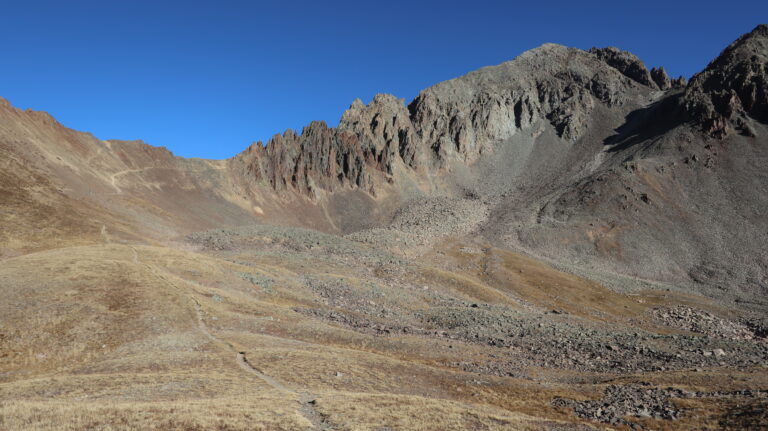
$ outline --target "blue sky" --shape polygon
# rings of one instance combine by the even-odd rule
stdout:
[[[768,1],[693,2],[689,1],[603,2],[532,1],[520,6],[511,1],[462,1],[316,2],[196,1],[14,1],[2,0],[0,16],[0,94],[18,107],[48,111],[68,127],[92,133],[102,139],[141,139],[187,157],[224,158],[233,156],[254,141],[263,140],[288,128],[299,129],[312,120],[323,120],[333,126],[355,97],[367,102],[378,92],[391,93],[410,101],[422,88],[484,66],[501,63],[548,41],[581,48],[612,45],[634,52],[650,66],[664,65],[671,74],[689,76],[705,67],[728,43],[768,18]]]

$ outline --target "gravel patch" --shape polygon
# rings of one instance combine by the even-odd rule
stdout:
[[[659,308],[653,309],[653,315],[656,321],[665,325],[676,328],[713,337],[726,338],[745,340],[750,340],[755,338],[755,334],[747,325],[720,318],[705,311],[682,305],[671,307]]]
[[[552,402],[552,406],[571,408],[579,417],[614,425],[622,424],[628,425],[634,429],[642,426],[624,419],[627,417],[642,418],[650,418],[666,420],[674,420],[678,418],[681,412],[669,399],[674,398],[681,398],[687,396],[683,391],[671,388],[664,389],[653,387],[648,384],[631,384],[629,385],[611,385],[606,388],[601,399],[580,401],[561,398],[555,398]]]

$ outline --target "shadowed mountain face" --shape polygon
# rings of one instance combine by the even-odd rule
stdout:
[[[0,309],[0,363],[0,385],[32,404],[10,405],[21,417],[39,408],[40,378],[58,373],[74,376],[129,376],[136,393],[121,392],[99,379],[95,393],[108,400],[177,400],[179,392],[217,400],[211,406],[229,405],[243,372],[257,383],[231,414],[247,428],[249,421],[236,415],[256,404],[268,410],[259,420],[275,429],[371,429],[383,419],[370,412],[384,404],[396,411],[419,406],[432,420],[392,423],[392,428],[408,428],[547,429],[562,421],[598,426],[663,428],[670,419],[685,430],[716,422],[737,428],[759,423],[764,398],[745,403],[758,413],[737,413],[740,403],[721,403],[710,387],[727,381],[733,391],[764,385],[751,368],[764,361],[768,283],[768,172],[768,26],[762,25],[735,41],[692,80],[670,79],[663,67],[649,69],[634,55],[615,48],[576,49],[547,43],[510,61],[426,88],[409,104],[390,95],[378,95],[367,105],[356,99],[334,129],[315,121],[299,133],[289,130],[226,160],[184,159],[140,141],[106,141],[64,127],[43,112],[17,110],[0,98],[0,284],[9,299]],[[693,377],[701,386],[678,391],[645,388],[637,375],[656,385],[679,385]],[[695,413],[685,417],[668,399],[685,397]],[[187,423],[179,419],[166,427],[212,427],[207,418]],[[140,381],[143,373],[162,373],[163,387]],[[609,409],[574,400],[602,395]],[[87,417],[58,405],[58,418]],[[59,393],[79,393],[73,376]],[[634,384],[601,387],[619,376]],[[122,415],[144,408],[120,404]],[[372,410],[355,410],[347,400],[353,399]],[[186,367],[206,377],[192,381]],[[37,322],[28,316],[55,310]],[[690,366],[712,373],[699,378]],[[574,381],[593,386],[574,390]]]

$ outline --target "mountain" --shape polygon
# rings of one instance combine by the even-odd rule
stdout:
[[[485,68],[425,90],[405,109],[395,97],[379,95],[366,107],[356,100],[334,131],[314,122],[299,135],[289,132],[240,157],[253,178],[266,179],[275,190],[294,190],[312,197],[347,186],[400,201],[444,194],[478,196],[493,213],[479,228],[500,245],[522,249],[560,262],[648,279],[762,295],[768,283],[768,268],[763,251],[768,228],[762,215],[768,201],[762,192],[768,183],[758,161],[765,158],[764,134],[766,97],[766,46],[765,25],[737,40],[686,86],[684,77],[671,81],[662,68],[649,71],[635,55],[612,48],[585,51],[548,44],[501,65]],[[360,229],[361,222],[342,216],[332,222],[343,232]]]
[[[377,95],[367,105],[355,99],[334,129],[319,121],[254,144],[229,160],[185,159],[139,141],[104,140],[66,128],[45,112],[19,110],[0,98],[0,285],[6,303],[0,307],[0,386],[18,402],[0,398],[0,428],[23,428],[40,408],[54,412],[50,424],[38,419],[34,427],[53,430],[58,422],[76,429],[123,423],[130,427],[247,429],[258,424],[269,429],[372,429],[385,421],[392,429],[585,429],[644,426],[695,429],[714,424],[735,429],[756,426],[764,419],[765,401],[756,390],[768,383],[760,366],[767,358],[768,214],[768,25],[741,36],[692,79],[670,78],[663,67],[648,69],[637,56],[614,47],[583,50],[548,43],[508,61],[426,88],[410,104],[391,95]],[[140,416],[148,403],[160,403],[154,414]],[[88,398],[116,403],[113,407],[89,403]],[[687,414],[669,400],[685,399]]]
[[[497,243],[568,264],[659,281],[764,294],[768,277],[762,251],[767,226],[762,216],[766,180],[758,161],[766,156],[762,141],[766,121],[766,28],[762,25],[732,44],[685,87],[683,78],[672,81],[661,68],[649,71],[635,55],[613,48],[582,50],[547,44],[500,65],[482,69],[426,89],[408,105],[391,95],[377,95],[367,107],[357,99],[334,129],[315,121],[299,133],[289,130],[224,162],[185,160],[138,142],[104,141],[64,128],[43,113],[17,111],[3,104],[5,153],[22,153],[4,160],[22,159],[47,181],[60,181],[55,199],[102,213],[101,219],[85,229],[81,216],[78,226],[95,235],[103,223],[118,235],[169,238],[204,228],[266,222],[309,227],[339,234],[385,226],[404,203],[434,196],[475,197],[488,207],[491,216],[475,227]],[[35,215],[14,218],[14,223],[32,223],[46,211],[40,208]]]

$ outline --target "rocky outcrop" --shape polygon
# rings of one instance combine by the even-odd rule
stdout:
[[[650,72],[652,78],[654,82],[660,90],[679,89],[683,88],[687,85],[687,81],[685,77],[681,76],[677,78],[670,78],[663,66],[658,68],[652,68]]]
[[[629,78],[645,86],[661,90],[684,88],[687,83],[686,77],[681,76],[671,80],[663,66],[658,68],[654,67],[649,71],[645,65],[638,57],[631,53],[614,47],[608,47],[606,48],[593,48],[588,51],[593,54],[610,66],[616,69]]]
[[[252,145],[245,153],[238,156],[246,160],[247,170],[257,182],[267,182],[273,189],[280,191],[291,189],[312,194],[320,188],[331,191],[342,185],[352,185],[360,188],[369,189],[373,183],[365,166],[366,158],[357,136],[330,128],[323,122],[313,122],[298,134],[291,130],[271,138],[266,146],[259,142]]]
[[[621,50],[615,47],[598,48],[594,47],[588,51],[610,66],[618,70],[624,75],[641,84],[650,87],[657,87],[657,84],[645,65],[639,58],[630,52]]]
[[[483,151],[491,150],[496,143],[512,138],[515,134],[540,122],[549,123],[560,137],[569,143],[578,140],[589,126],[591,114],[596,105],[617,106],[627,102],[627,95],[637,91],[621,74],[585,51],[553,44],[547,44],[523,54],[514,60],[497,66],[484,68],[457,79],[444,82],[423,91],[409,106],[414,124],[422,138],[439,160],[455,158],[471,164]]]
[[[337,129],[350,132],[357,136],[366,157],[366,161],[377,169],[391,175],[394,162],[399,157],[408,167],[414,167],[418,164],[417,155],[419,144],[419,138],[414,128],[403,99],[398,99],[391,95],[377,94],[369,105],[364,105],[359,99],[355,100],[351,106],[343,115]]]
[[[686,90],[683,102],[688,119],[699,126],[707,133],[716,138],[723,138],[734,130],[746,135],[754,135],[754,129],[749,125],[750,119],[768,124],[768,25],[760,25],[751,32],[743,36],[730,45],[703,71],[692,78]]]
[[[666,90],[672,87],[671,81],[666,71],[663,66],[659,68],[652,68],[650,72],[651,77],[660,90]]]
[[[688,80],[682,75],[677,78],[672,78],[671,83],[672,88],[684,88],[688,85]]]
[[[330,128],[323,122],[313,122],[298,134],[291,130],[275,136],[264,146],[261,142],[251,145],[247,151],[237,156],[246,166],[247,173],[257,182],[266,182],[277,191],[292,189],[314,197],[319,190],[333,191],[341,187],[356,187],[375,194],[376,177],[390,182],[395,164],[402,160],[408,167],[415,167],[418,161],[416,155],[418,140],[403,101],[389,95],[377,95],[368,106],[357,99],[343,115],[338,127]]]

